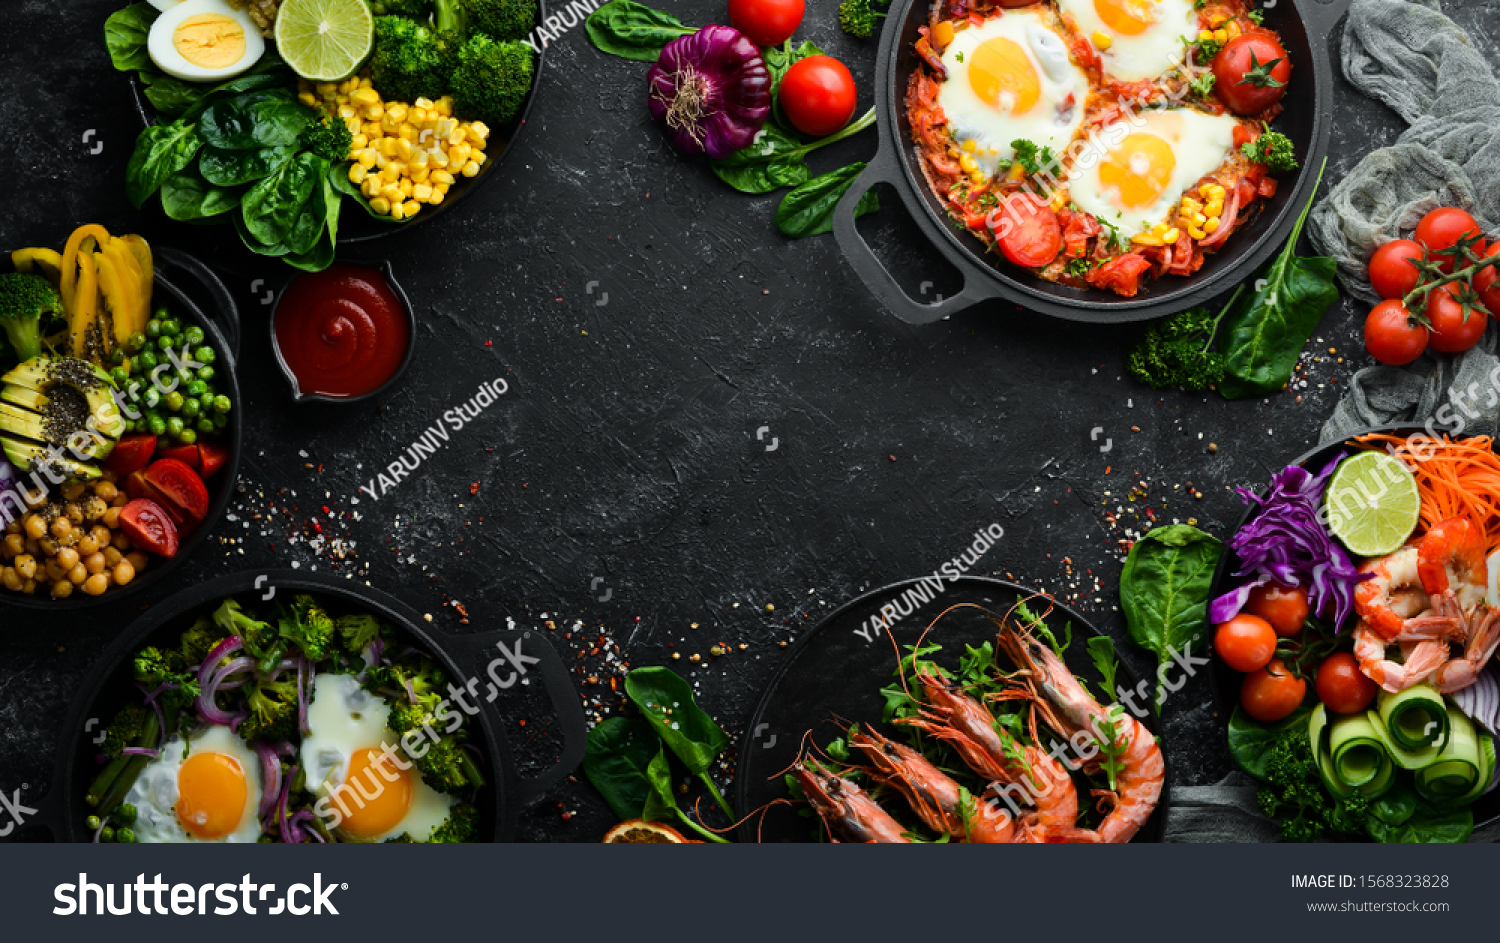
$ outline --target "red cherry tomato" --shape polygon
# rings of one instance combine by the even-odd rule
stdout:
[[[1273,658],[1277,642],[1277,636],[1270,623],[1259,616],[1242,613],[1216,627],[1214,639],[1214,648],[1229,667],[1242,672],[1252,672],[1265,668]]]
[[[146,482],[158,490],[170,504],[192,521],[201,521],[208,513],[209,501],[207,491],[201,478],[190,466],[176,459],[166,458],[154,462],[145,473]]]
[[[1429,297],[1427,316],[1432,324],[1429,345],[1432,349],[1447,353],[1458,353],[1469,350],[1480,340],[1489,321],[1486,312],[1473,308],[1466,314],[1461,303],[1455,297],[1457,283],[1449,283],[1434,290]]]
[[[1008,197],[1000,209],[992,218],[994,235],[1005,257],[1014,264],[1029,268],[1036,268],[1050,264],[1061,250],[1063,241],[1061,224],[1056,213],[1048,206],[1038,206],[1030,196],[1019,192]]]
[[[799,60],[788,69],[779,87],[779,103],[787,118],[795,128],[805,134],[820,137],[832,134],[847,125],[856,107],[856,90],[853,78],[846,66],[830,56],[816,55]]]
[[[183,462],[196,472],[201,470],[201,460],[199,446],[195,445],[183,445],[166,449],[160,452],[159,458],[170,458]]]
[[[1297,636],[1302,630],[1310,609],[1308,593],[1299,587],[1290,587],[1272,583],[1255,588],[1251,593],[1244,611],[1265,620],[1279,637],[1289,638]]]
[[[1362,673],[1354,656],[1346,651],[1330,655],[1320,666],[1316,674],[1315,689],[1318,697],[1330,711],[1340,714],[1353,714],[1365,710],[1377,694],[1377,685]]]
[[[211,441],[200,441],[198,445],[203,479],[211,479],[227,464],[230,453],[229,448],[222,443]]]
[[[1409,259],[1422,260],[1422,246],[1413,240],[1399,239],[1381,245],[1373,253],[1368,265],[1369,278],[1376,292],[1384,299],[1400,299],[1416,287],[1419,272],[1405,260]]]
[[[1275,722],[1288,716],[1301,704],[1306,692],[1306,681],[1292,676],[1280,659],[1273,659],[1267,667],[1245,675],[1241,690],[1241,704],[1250,716],[1262,722]]]
[[[1452,273],[1454,260],[1452,253],[1442,251],[1450,249],[1461,236],[1480,233],[1479,227],[1471,215],[1461,209],[1450,207],[1441,207],[1431,211],[1419,222],[1414,235],[1415,241],[1431,251],[1433,258],[1443,260],[1442,271]],[[1477,244],[1476,249],[1482,253],[1485,247]]]
[[[1265,30],[1255,30],[1229,40],[1215,56],[1211,64],[1215,77],[1214,92],[1226,107],[1241,115],[1257,115],[1280,100],[1285,93],[1292,69],[1290,60],[1275,34]]]
[[[1426,350],[1429,342],[1429,331],[1427,327],[1412,319],[1408,310],[1399,300],[1386,300],[1376,305],[1367,317],[1364,327],[1364,339],[1367,349],[1375,359],[1386,365],[1401,366],[1412,362]]]
[[[728,9],[729,24],[752,40],[756,45],[764,47],[781,45],[793,34],[802,21],[805,11],[805,0],[729,0]]]
[[[1492,316],[1500,318],[1500,287],[1496,284],[1500,277],[1495,267],[1484,268],[1473,276],[1472,285],[1480,294],[1482,303]],[[1485,253],[1486,257],[1493,257],[1500,254],[1500,240],[1490,244]]]
[[[164,508],[151,499],[143,498],[130,501],[121,510],[119,517],[121,529],[131,541],[135,548],[167,558],[174,557],[178,549],[178,529]]]
[[[127,476],[145,467],[151,459],[156,447],[156,436],[148,434],[128,435],[119,440],[104,463],[106,468],[122,476]]]

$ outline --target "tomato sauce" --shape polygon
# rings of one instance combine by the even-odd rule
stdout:
[[[300,276],[285,290],[274,315],[274,335],[280,352],[301,393],[343,398],[362,396],[380,388],[401,368],[411,344],[410,320],[405,307],[380,271],[366,267],[338,262],[321,272]]]

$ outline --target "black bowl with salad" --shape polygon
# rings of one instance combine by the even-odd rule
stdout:
[[[326,843],[509,841],[518,811],[568,775],[582,758],[586,722],[565,666],[550,644],[534,631],[495,631],[460,637],[434,631],[406,606],[378,591],[330,576],[276,571],[228,576],[194,587],[156,605],[121,635],[84,684],[69,716],[51,792],[42,799],[35,822],[61,841],[142,843],[184,841]],[[508,698],[540,683],[553,704],[563,741],[562,758],[535,779],[519,776],[506,735]]]
[[[1500,818],[1495,742],[1500,719],[1500,669],[1492,662],[1500,627],[1500,599],[1495,590],[1497,527],[1500,523],[1500,462],[1487,437],[1467,437],[1432,427],[1378,427],[1309,451],[1276,474],[1260,492],[1238,489],[1249,509],[1223,550],[1211,588],[1208,621],[1216,652],[1214,676],[1232,759],[1260,783],[1258,802],[1288,841],[1466,842],[1474,830]]]
[[[182,252],[152,247],[137,235],[117,236],[92,223],[75,230],[62,252],[40,247],[18,249],[11,255],[15,270],[0,279],[0,490],[0,604],[39,609],[76,608],[114,600],[159,583],[202,544],[229,505],[243,444],[235,364],[239,331],[237,307],[225,286],[201,263]]]

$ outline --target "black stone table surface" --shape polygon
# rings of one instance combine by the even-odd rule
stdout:
[[[976,530],[997,522],[1005,534],[971,572],[1011,577],[1061,595],[1116,639],[1135,668],[1151,662],[1126,642],[1116,589],[1126,542],[1153,522],[1188,521],[1226,538],[1242,507],[1231,487],[1257,484],[1311,444],[1351,373],[1369,361],[1358,338],[1365,307],[1348,299],[1328,310],[1287,393],[1254,402],[1149,390],[1124,375],[1121,355],[1140,329],[1071,325],[997,302],[918,330],[895,321],[845,264],[831,235],[788,241],[773,226],[778,196],[750,197],[727,189],[699,162],[679,158],[644,110],[644,65],[598,53],[578,25],[550,46],[530,121],[494,180],[442,220],[340,253],[357,260],[388,258],[419,312],[415,362],[397,390],[356,405],[294,405],[272,359],[261,295],[289,279],[290,269],[246,252],[229,231],[174,224],[125,200],[124,171],[138,127],[125,77],[111,68],[100,37],[112,2],[8,1],[0,38],[0,245],[60,245],[76,225],[90,221],[200,254],[238,294],[245,323],[242,378],[247,444],[231,516],[176,576],[177,589],[231,571],[286,567],[340,573],[389,591],[452,633],[514,624],[542,628],[574,663],[590,716],[616,711],[621,665],[669,664],[697,685],[700,701],[736,738],[788,643],[841,603],[868,589],[930,573],[968,547]],[[69,702],[98,652],[153,600],[147,597],[64,617],[0,607],[0,789],[41,796]],[[1168,702],[1164,730],[1174,786],[1212,783],[1230,770],[1205,672]],[[509,392],[378,502],[357,490],[440,417],[498,376]],[[918,238],[893,195],[865,229],[914,294],[955,290],[958,277]],[[580,774],[523,816],[519,835],[529,840],[596,841],[615,819]],[[1339,79],[1328,181],[1400,133],[1401,120]],[[875,45],[840,33],[833,0],[817,0],[798,33],[848,63],[869,106]],[[518,701],[512,715],[532,768],[556,756],[544,705]],[[1495,2],[1447,5],[1451,14],[1492,52]],[[815,173],[870,156],[872,131],[813,154]],[[722,2],[674,0],[668,5],[686,23],[724,21]]]

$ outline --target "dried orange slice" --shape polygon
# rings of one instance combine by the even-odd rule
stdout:
[[[611,829],[603,839],[603,843],[689,843],[682,835],[670,827],[662,824],[641,819],[633,819],[622,822]]]

